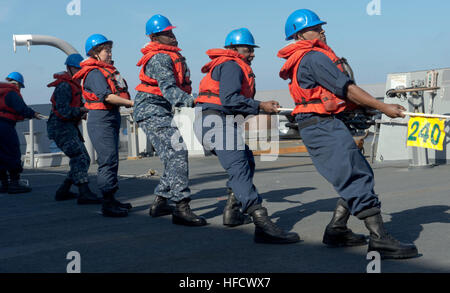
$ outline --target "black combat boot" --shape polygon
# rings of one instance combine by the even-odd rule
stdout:
[[[347,204],[343,199],[339,199],[331,221],[327,226],[323,238],[323,243],[329,246],[335,247],[348,246],[358,246],[367,244],[366,236],[359,234],[353,233],[351,229],[347,228],[347,222],[350,216],[350,212],[348,208]]]
[[[192,212],[190,208],[189,203],[191,200],[190,198],[186,198],[182,200],[178,202],[177,202],[174,210],[172,214],[172,222],[175,224],[189,226],[202,226],[207,225],[206,219],[204,217],[198,216]]]
[[[124,217],[128,216],[128,210],[120,207],[114,202],[114,194],[117,190],[112,190],[114,191],[107,192],[103,194],[102,212],[103,216],[108,217]]]
[[[377,213],[377,214],[364,218],[365,225],[370,232],[370,238],[369,243],[368,252],[373,251],[379,252],[382,259],[397,259],[410,258],[414,257],[418,255],[417,247],[413,244],[408,244],[402,243],[389,234],[387,232],[384,227],[382,218],[381,213]]]
[[[78,184],[79,191],[79,195],[77,200],[77,204],[81,205],[94,204],[98,204],[102,203],[102,200],[95,194],[91,191],[88,185],[88,183],[83,183],[79,185]]]
[[[112,200],[113,204],[123,209],[130,210],[132,209],[132,207],[131,203],[123,203],[119,201],[113,196]]]
[[[284,231],[275,224],[271,220],[268,215],[267,209],[259,205],[257,207],[253,208],[251,212],[249,211],[255,225],[254,241],[257,243],[263,243],[282,244],[295,243],[300,241],[300,238],[298,234],[294,232],[288,232]]]
[[[60,187],[58,188],[56,192],[55,199],[57,201],[61,201],[73,199],[77,198],[78,196],[77,194],[70,191],[71,185],[72,187],[73,182],[70,178],[66,178]]]
[[[12,180],[9,182],[8,189],[8,193],[10,194],[27,193],[32,191],[32,188],[26,185],[21,183],[20,180]]]
[[[173,207],[168,204],[168,199],[161,196],[156,196],[155,200],[154,201],[149,210],[149,215],[153,217],[158,217],[172,214],[173,210]]]
[[[1,180],[0,193],[6,193],[8,192],[9,182],[8,180],[5,181]]]
[[[9,182],[9,178],[6,170],[4,171],[0,171],[0,182],[1,184],[0,189],[0,193],[7,193],[8,191]]]
[[[223,213],[223,225],[233,227],[245,224],[251,223],[252,221],[250,216],[241,212],[241,204],[237,200],[234,193],[230,187],[227,191],[228,195],[228,199],[225,207]]]
[[[20,173],[12,172],[10,172],[10,181],[8,187],[8,193],[11,194],[26,193],[31,192],[32,188],[20,182]]]

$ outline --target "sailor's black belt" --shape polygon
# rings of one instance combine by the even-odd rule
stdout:
[[[220,111],[211,109],[206,110],[202,111],[202,114],[205,115],[217,115],[221,116],[225,114],[224,113]]]
[[[304,99],[302,99],[302,102],[299,102],[295,103],[296,106],[303,105],[306,107],[306,105],[311,104],[320,104],[323,102],[320,100],[316,100],[318,99],[314,100],[307,101]]]
[[[205,92],[201,92],[197,95],[200,96],[205,96],[212,97],[210,96],[215,97],[220,97],[219,95],[209,91]]]
[[[334,118],[334,116],[315,116],[308,119],[301,121],[303,122],[298,123],[299,128],[299,132],[300,131],[305,128],[327,120],[333,120]]]

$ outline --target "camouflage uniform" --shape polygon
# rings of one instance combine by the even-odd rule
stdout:
[[[88,182],[88,171],[90,164],[90,158],[84,145],[84,141],[78,128],[78,122],[74,121],[64,121],[58,117],[51,111],[49,119],[47,123],[48,138],[54,140],[56,144],[70,159],[70,170],[67,177],[72,180],[76,186]],[[72,99],[71,88],[69,84],[65,82],[61,82],[55,89],[54,95],[56,103],[56,110],[64,117],[70,119],[77,119],[82,115],[79,108],[71,107],[70,104]]]
[[[180,150],[175,150],[171,142],[172,137],[181,137],[178,129],[173,122],[173,108],[176,106],[191,106],[193,102],[193,97],[180,89],[176,84],[173,69],[173,63],[169,55],[160,53],[152,57],[148,62],[145,69],[145,74],[151,78],[158,81],[158,85],[164,97],[144,92],[138,92],[135,99],[134,112],[134,119],[147,135],[160,158],[164,166],[164,173],[159,183],[154,192],[155,194],[172,200],[176,202],[190,197],[189,181],[188,177],[189,173],[188,168],[188,154],[187,149],[183,141],[179,141],[184,147]],[[189,70],[186,65],[186,74],[189,75]]]

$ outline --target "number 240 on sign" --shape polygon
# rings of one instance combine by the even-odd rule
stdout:
[[[444,126],[444,120],[437,118],[411,117],[408,124],[408,131],[407,146],[421,147],[425,148],[429,148],[443,151],[443,142],[445,137]]]

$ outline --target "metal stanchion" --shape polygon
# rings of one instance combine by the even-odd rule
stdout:
[[[35,168],[34,151],[34,121],[35,120],[31,119],[29,121],[29,131],[31,148],[30,153],[30,161],[31,169],[33,169]]]
[[[133,160],[138,158],[139,154],[139,149],[138,151],[139,146],[138,133],[138,127],[136,123],[134,121],[131,112],[126,115],[127,126],[128,146],[128,160]]]
[[[82,128],[83,138],[85,142],[85,146],[89,155],[91,160],[91,164],[95,164],[96,162],[96,157],[95,150],[91,141],[88,134],[87,127],[87,120],[82,119]]]

